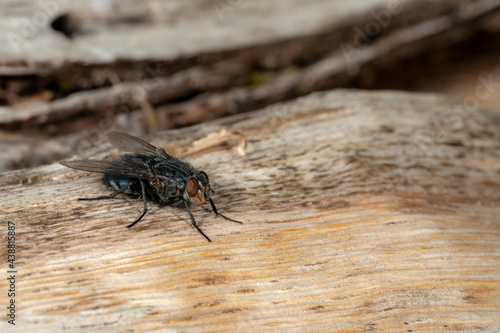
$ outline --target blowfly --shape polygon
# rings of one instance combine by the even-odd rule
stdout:
[[[231,219],[218,212],[211,197],[214,192],[211,187],[208,175],[203,171],[199,171],[186,161],[168,154],[161,148],[156,147],[136,137],[124,133],[112,132],[108,135],[108,139],[113,146],[123,151],[132,152],[113,161],[91,160],[76,160],[59,162],[64,166],[79,170],[103,173],[105,181],[113,191],[111,195],[92,198],[80,198],[80,200],[94,200],[113,199],[117,194],[138,195],[142,198],[144,207],[141,215],[127,227],[132,227],[140,221],[148,211],[147,199],[163,205],[169,205],[175,207],[185,206],[191,219],[192,224],[202,236],[211,242],[210,238],[197,226],[190,208],[191,203],[201,205],[209,202],[214,213],[229,221],[242,224],[242,222]]]

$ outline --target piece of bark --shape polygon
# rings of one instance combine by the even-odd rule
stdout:
[[[320,93],[262,110],[156,135],[150,142],[171,152],[184,153],[193,142],[225,127],[245,134],[249,143],[245,158],[229,150],[191,156],[188,160],[208,173],[216,191],[214,200],[221,213],[244,222],[243,226],[226,221],[201,208],[193,207],[194,218],[214,243],[209,243],[191,226],[186,210],[150,204],[150,212],[132,230],[125,227],[141,213],[142,201],[129,197],[93,202],[77,201],[78,197],[93,197],[109,193],[98,175],[67,169],[57,164],[1,174],[0,207],[4,229],[1,239],[7,245],[7,222],[16,223],[16,303],[18,326],[0,323],[3,332],[13,332],[20,327],[28,331],[93,331],[110,332],[130,330],[229,331],[291,331],[434,332],[498,332],[500,312],[500,207],[500,114],[487,109],[468,110],[448,99],[436,95],[342,90]],[[117,155],[107,143],[81,153],[80,158],[110,158]],[[0,304],[9,304],[7,293],[1,293]],[[7,279],[0,279],[0,289],[8,290]],[[1,252],[6,264],[7,246]]]

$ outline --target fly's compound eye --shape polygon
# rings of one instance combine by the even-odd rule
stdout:
[[[187,182],[186,185],[186,190],[189,197],[194,197],[197,195],[199,188],[198,182],[196,178],[192,177],[190,177]]]

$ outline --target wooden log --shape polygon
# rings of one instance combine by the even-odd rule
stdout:
[[[150,204],[150,212],[132,229],[125,228],[143,210],[141,201],[127,196],[96,202],[77,202],[77,198],[109,194],[99,175],[67,169],[58,164],[2,174],[0,180],[3,276],[0,280],[0,304],[8,306],[7,223],[15,224],[16,327],[8,324],[5,315],[0,325],[2,332],[26,331],[41,332],[150,330],[240,332],[282,331],[387,332],[498,332],[500,313],[500,142],[500,113],[486,109],[470,110],[438,95],[340,90],[315,94],[254,112],[237,115],[188,128],[157,134],[150,142],[172,152],[188,151],[191,142],[227,127],[245,134],[250,144],[244,158],[229,150],[191,156],[189,160],[209,174],[217,192],[214,199],[220,211],[245,223],[241,225],[228,222],[197,206],[192,209],[199,225],[214,242],[208,243],[190,224],[186,210]],[[111,158],[118,154],[107,144],[82,152],[78,157]]]

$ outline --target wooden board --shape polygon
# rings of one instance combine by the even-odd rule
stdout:
[[[209,243],[191,226],[186,210],[150,205],[151,210],[133,230],[125,227],[141,213],[141,200],[123,197],[97,202],[77,202],[77,198],[108,194],[100,176],[55,165],[1,174],[0,182],[2,277],[0,281],[0,304],[7,307],[7,221],[16,224],[16,326],[9,325],[4,315],[0,327],[1,332],[71,332],[178,331],[299,332],[324,330],[339,332],[497,332],[500,328],[500,168],[499,113],[479,108],[466,113],[452,101],[435,95],[340,90],[316,94],[252,113],[238,115],[189,128],[162,133],[150,141],[171,151],[185,152],[195,140],[224,128],[243,132],[250,142],[244,159],[231,150],[195,155],[188,159],[209,174],[217,192],[214,199],[220,211],[245,223],[241,226],[224,220],[197,206],[192,210],[200,226],[213,241]],[[107,143],[78,154],[82,157],[110,158],[118,155]]]

